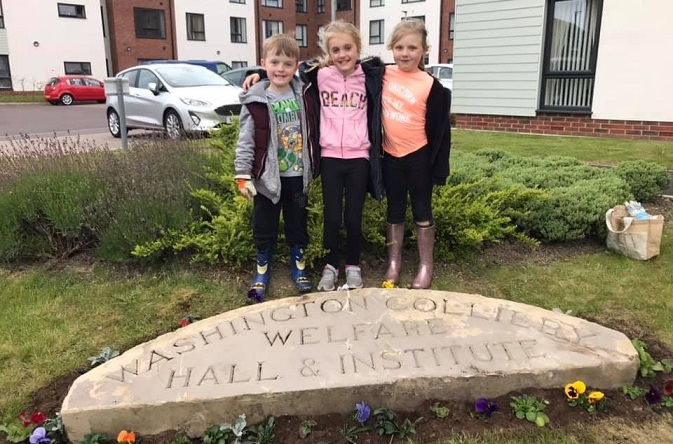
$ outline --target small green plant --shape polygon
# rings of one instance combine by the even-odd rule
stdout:
[[[0,424],[0,432],[4,432],[6,435],[6,440],[11,443],[18,443],[25,442],[29,437],[31,435],[32,429],[24,427],[22,425],[14,423],[7,423],[5,424]]]
[[[424,417],[420,417],[413,421],[407,418],[399,425],[397,414],[391,410],[386,408],[379,408],[374,411],[375,423],[374,430],[378,435],[382,436],[386,435],[403,439],[416,433],[416,426]]]
[[[225,431],[229,430],[234,437],[233,444],[242,444],[242,440],[246,432],[246,414],[241,414],[237,419],[234,425],[227,423],[223,424],[220,429]]]
[[[443,419],[449,416],[450,412],[449,408],[446,407],[441,405],[440,403],[436,402],[430,408],[431,412],[439,419]]]
[[[84,436],[82,440],[77,443],[79,444],[107,444],[111,442],[111,438],[104,434],[93,433],[95,434],[89,434]]]
[[[647,345],[642,341],[635,337],[631,342],[638,353],[640,362],[640,375],[645,378],[655,376],[656,372],[670,373],[673,368],[673,361],[668,359],[663,359],[662,361],[658,361],[653,358],[647,350]]]
[[[226,444],[228,439],[231,434],[230,430],[223,430],[219,425],[215,425],[208,428],[204,433],[201,439],[202,444]]]
[[[302,440],[303,439],[307,438],[312,432],[313,427],[317,426],[317,422],[312,420],[305,420],[300,424],[299,431],[299,436]]]
[[[345,439],[347,443],[352,444],[357,444],[357,439],[358,435],[365,432],[369,430],[369,427],[359,426],[349,426],[348,424],[344,424],[344,425],[338,428],[340,435]]]
[[[528,396],[524,394],[523,395],[511,397],[512,401],[510,404],[516,417],[519,419],[525,419],[536,424],[539,427],[543,427],[549,423],[549,418],[546,414],[542,412],[545,409],[549,402],[546,400],[539,401],[535,396]]]
[[[46,430],[50,437],[54,438],[55,442],[67,442],[67,438],[65,433],[65,429],[60,412],[56,412],[54,417],[47,418],[43,424],[43,426]]]
[[[104,347],[99,355],[87,358],[90,362],[91,367],[95,367],[104,363],[119,355],[119,351],[111,349],[110,347]]]
[[[646,391],[646,390],[640,387],[636,386],[624,386],[621,388],[621,392],[632,400],[643,397],[645,395]]]
[[[183,431],[179,431],[175,436],[171,442],[171,444],[189,444],[192,442],[191,441],[188,435]]]
[[[254,427],[250,427],[248,435],[249,435],[249,441],[254,444],[270,444],[274,442],[275,436],[275,418],[271,415],[266,422]]]

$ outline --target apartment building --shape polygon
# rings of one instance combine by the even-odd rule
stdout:
[[[0,0],[0,90],[28,91],[39,90],[51,76],[66,74],[91,74],[98,77],[105,77],[107,71],[101,6],[99,0],[77,0],[77,4],[40,0]]]
[[[235,67],[259,64],[263,40],[277,32],[294,34],[301,49],[300,58],[309,59],[319,55],[318,30],[335,18],[352,22],[362,30],[363,55],[376,55],[391,63],[393,58],[384,46],[390,31],[399,20],[415,17],[425,19],[431,40],[430,63],[450,61],[453,57],[453,10],[455,0],[199,0],[65,0],[71,3],[48,0],[0,0],[0,90],[27,91],[39,90],[50,76],[61,74],[89,74],[98,78],[111,76],[125,68],[156,59],[199,59],[223,61]]]

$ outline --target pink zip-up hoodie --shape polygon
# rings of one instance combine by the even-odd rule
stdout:
[[[365,86],[365,75],[359,63],[354,72],[345,78],[334,66],[324,67],[318,71],[318,89],[320,104],[320,134],[321,156],[325,157],[346,159],[365,158],[369,159],[370,140],[368,135],[367,116],[367,102]]]

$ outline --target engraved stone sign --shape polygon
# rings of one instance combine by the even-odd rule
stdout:
[[[626,335],[585,320],[518,303],[475,295],[436,291],[369,288],[358,290],[314,294],[248,306],[206,319],[137,346],[76,379],[60,410],[71,441],[93,432],[115,434],[126,428],[146,435],[179,428],[196,437],[211,425],[232,422],[244,412],[249,423],[256,423],[271,415],[308,415],[351,411],[357,401],[401,411],[414,408],[427,399],[474,400],[479,397],[496,397],[515,390],[560,387],[579,379],[596,389],[607,389],[632,384],[639,366],[638,355]]]

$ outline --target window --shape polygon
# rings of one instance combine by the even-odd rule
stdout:
[[[426,0],[402,0],[402,4],[411,3],[413,3],[425,1]]]
[[[58,3],[58,13],[60,17],[82,18],[86,18],[85,9],[85,5],[70,4],[62,3]]]
[[[543,68],[540,108],[545,110],[587,112],[591,111],[600,25],[600,19],[602,8],[602,0],[549,0]]]
[[[230,3],[235,3],[244,4],[247,2],[244,0],[229,0]]]
[[[352,9],[351,4],[351,0],[336,0],[337,2],[336,10],[339,11],[345,11],[350,10]]]
[[[378,7],[385,6],[385,0],[370,0],[370,7]]]
[[[2,7],[2,1],[0,0],[0,28],[4,28],[4,19]]]
[[[369,38],[369,44],[384,44],[384,20],[373,20],[375,21],[370,21],[369,30],[370,35]]]
[[[90,62],[64,62],[64,70],[66,75],[91,75],[91,66]]]
[[[325,13],[325,0],[318,0],[317,5],[318,14],[319,13]]]
[[[234,69],[239,68],[243,68],[248,66],[248,62],[246,61],[232,61],[232,66]]]
[[[204,15],[200,14],[186,13],[187,33],[187,40],[192,40],[205,41],[205,22]]]
[[[163,10],[139,8],[134,8],[134,16],[136,37],[140,38],[157,39],[165,39],[166,35],[165,20],[164,16],[165,14]]]
[[[231,39],[231,43],[247,43],[246,18],[230,17]]]
[[[146,69],[141,69],[143,70],[139,70],[137,82],[137,88],[149,89],[149,83],[153,83],[158,86],[160,82],[157,76],[152,72]]]
[[[11,75],[9,67],[9,55],[0,55],[0,90],[12,90],[12,84]]]
[[[299,47],[307,47],[308,45],[307,40],[307,36],[308,32],[307,25],[296,25],[295,38]]]
[[[455,13],[451,13],[449,19],[449,39],[452,40],[454,39],[455,29]]]
[[[273,35],[283,33],[283,21],[271,21],[263,20],[263,38],[265,39]]]
[[[300,12],[305,13],[307,12],[307,6],[306,1],[308,0],[295,0],[296,8],[296,12]]]
[[[283,6],[282,0],[261,0],[262,7],[263,6],[277,8],[282,8]]]

